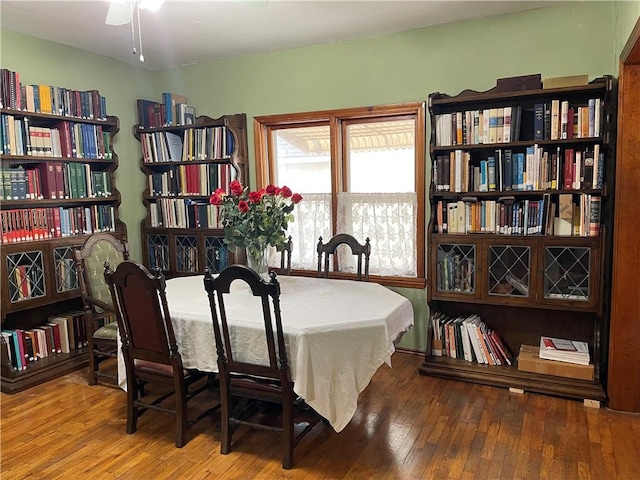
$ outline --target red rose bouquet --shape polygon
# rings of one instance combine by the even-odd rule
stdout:
[[[274,246],[281,252],[285,243],[285,233],[289,222],[295,221],[292,213],[294,206],[302,200],[302,195],[292,192],[288,186],[278,187],[270,184],[264,189],[257,191],[251,191],[235,179],[229,184],[229,194],[218,188],[210,197],[210,203],[218,206],[222,226],[224,230],[224,241],[231,249],[240,248],[246,248],[248,253],[256,257],[264,255],[267,246]]]

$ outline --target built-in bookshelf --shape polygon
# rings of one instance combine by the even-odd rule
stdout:
[[[216,119],[205,116],[190,117],[196,108],[187,109],[187,117],[180,110],[180,105],[167,99],[165,93],[165,102],[155,104],[149,101],[139,102],[139,114],[155,120],[150,128],[141,122],[135,129],[135,136],[140,141],[142,151],[141,168],[147,177],[147,186],[144,193],[144,203],[148,213],[141,224],[144,262],[147,267],[160,269],[168,276],[192,275],[204,272],[205,267],[218,273],[235,259],[223,241],[223,235],[216,206],[209,204],[210,195],[218,188],[227,190],[230,182],[235,179],[246,183],[248,169],[247,156],[246,114],[226,115]],[[173,122],[166,117],[164,112],[172,110]],[[159,112],[157,117],[153,115],[153,111]]]
[[[615,81],[607,75],[584,84],[544,89],[541,84],[533,89],[502,92],[497,87],[486,92],[465,91],[454,97],[439,93],[430,94],[432,179],[430,191],[431,216],[428,231],[428,302],[433,321],[421,373],[537,392],[600,401],[606,398],[604,383],[607,358],[611,227],[615,149]],[[539,346],[541,336],[569,339],[588,343],[593,367],[593,381],[521,371],[517,359],[522,346]],[[485,362],[459,344],[453,356],[446,341],[456,342],[455,335],[443,338],[443,325],[461,328],[477,317],[499,339],[511,361]],[[491,339],[485,338],[487,348],[492,349]]]
[[[120,195],[115,184],[115,171],[118,166],[118,157],[112,148],[113,138],[119,130],[119,118],[107,114],[105,98],[96,90],[82,91],[42,84],[28,85],[22,82],[19,73],[2,68],[1,117],[0,128],[2,139],[0,206],[2,248],[0,274],[4,280],[2,284],[2,391],[12,393],[87,364],[86,339],[78,341],[83,335],[82,306],[73,250],[82,245],[88,236],[97,232],[109,232],[120,238],[126,238],[126,227],[119,217]],[[54,327],[51,320],[66,315],[70,316],[66,328]]]

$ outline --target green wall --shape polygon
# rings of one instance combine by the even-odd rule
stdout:
[[[614,27],[615,69],[615,74],[618,74],[619,63],[618,61],[620,54],[626,43],[635,25],[640,19],[640,0],[616,0],[613,15]]]
[[[159,99],[163,91],[185,94],[201,115],[217,116],[245,111],[249,120],[249,146],[253,145],[252,117],[260,115],[427,100],[429,92],[439,91],[454,95],[465,89],[486,90],[494,86],[496,78],[536,73],[548,77],[586,73],[591,78],[617,71],[617,56],[634,24],[629,18],[639,13],[638,1],[630,2],[578,2],[520,13],[414,30],[386,36],[213,61],[171,69],[149,72],[108,58],[2,30],[0,52],[3,67],[19,71],[25,83],[46,83],[81,89],[97,88],[107,97],[109,113],[120,117],[121,131],[116,138],[115,149],[119,156],[118,187],[122,194],[121,216],[127,224],[133,259],[139,259],[141,254],[139,224],[144,216],[141,199],[145,179],[139,168],[140,146],[131,133],[135,121],[135,98]],[[427,311],[425,290],[394,289],[411,299],[416,315],[416,327],[402,339],[401,347],[422,350],[426,346]],[[255,178],[253,148],[250,147],[250,175]],[[427,158],[427,183],[431,174]]]

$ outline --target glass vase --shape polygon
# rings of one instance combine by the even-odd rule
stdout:
[[[264,281],[269,282],[270,280],[268,268],[268,253],[269,245],[257,245],[246,248],[247,266],[256,272]]]

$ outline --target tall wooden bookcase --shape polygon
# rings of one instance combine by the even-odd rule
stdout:
[[[513,365],[488,365],[434,354],[430,334],[425,359],[418,371],[423,374],[595,401],[605,400],[608,346],[611,249],[611,226],[615,163],[616,87],[614,79],[607,75],[584,85],[497,93],[495,88],[486,92],[465,91],[454,97],[438,93],[430,94],[432,182],[429,194],[431,214],[428,230],[428,301],[431,313],[439,312],[453,318],[477,313],[490,329],[495,329],[513,356]],[[517,358],[522,345],[538,346],[541,335],[587,342],[594,368],[594,380],[584,380],[520,371]]]
[[[59,110],[42,113],[13,108],[2,108],[4,153],[0,161],[4,177],[1,204],[3,240],[0,257],[0,268],[2,299],[2,331],[28,330],[46,324],[48,316],[83,308],[73,256],[73,250],[81,246],[88,236],[99,231],[108,231],[124,240],[127,228],[119,217],[120,194],[115,185],[115,171],[118,166],[118,157],[112,148],[112,141],[119,129],[119,118],[99,114],[100,107],[86,93],[51,87],[51,91],[60,96]],[[87,348],[71,348],[70,353],[56,353],[27,363],[21,368],[16,368],[9,358],[9,346],[3,339],[1,354],[1,384],[3,392],[14,393],[88,364]],[[75,95],[89,102],[93,102],[90,113],[87,102],[82,109],[80,102],[68,102]],[[52,136],[60,135],[61,151]],[[4,107],[16,106],[4,101]],[[45,139],[37,135],[46,133]]]
[[[148,213],[141,224],[144,264],[150,268],[160,268],[168,277],[191,275],[203,273],[206,267],[217,273],[233,261],[238,261],[224,244],[222,228],[218,228],[215,208],[209,204],[209,196],[217,188],[226,188],[231,180],[236,179],[246,184],[248,180],[246,114],[232,114],[215,119],[205,116],[198,116],[193,124],[150,128],[136,126],[134,132],[142,147],[141,168],[148,180],[143,200]]]

